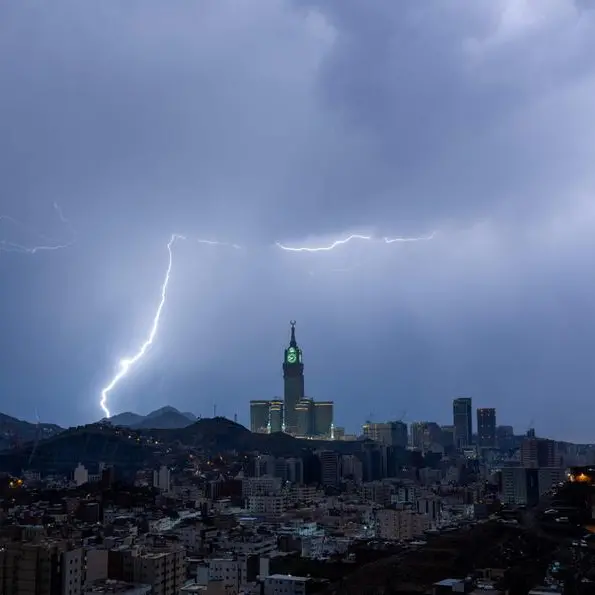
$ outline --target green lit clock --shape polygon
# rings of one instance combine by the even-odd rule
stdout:
[[[296,363],[297,359],[297,354],[295,348],[291,347],[288,351],[287,356],[287,362],[291,364]]]

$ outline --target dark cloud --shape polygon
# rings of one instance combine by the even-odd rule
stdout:
[[[371,411],[381,419],[408,409],[408,417],[448,421],[451,397],[467,393],[480,405],[496,405],[500,420],[522,428],[533,417],[542,433],[588,440],[590,428],[574,411],[590,403],[594,321],[592,302],[593,159],[595,12],[572,0],[410,3],[356,0],[162,3],[151,0],[87,4],[58,0],[49,4],[3,3],[0,14],[0,212],[54,237],[69,236],[51,208],[56,200],[77,231],[76,244],[67,250],[30,256],[1,253],[2,321],[0,396],[5,412],[30,417],[36,406],[44,417],[71,423],[96,419],[98,394],[119,359],[142,342],[158,300],[171,232],[186,233],[188,240],[177,245],[168,300],[155,348],[112,397],[114,409],[148,409],[166,402],[207,414],[216,400],[221,412],[247,420],[247,400],[281,393],[280,360],[289,318],[297,318],[311,396],[337,400],[337,422],[354,429]],[[417,236],[438,231],[432,241],[405,244],[355,243],[318,255],[281,252],[273,242],[329,241],[352,232]],[[2,238],[31,242],[33,237],[0,222]],[[196,237],[240,243],[245,251],[197,244]]]

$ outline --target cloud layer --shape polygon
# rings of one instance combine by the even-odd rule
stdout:
[[[76,245],[63,252],[30,256],[0,253],[3,295],[0,395],[6,412],[31,418],[35,406],[43,417],[71,423],[98,418],[98,394],[119,359],[142,342],[156,306],[171,232],[184,233],[190,240],[176,247],[171,292],[155,348],[115,399],[114,409],[148,409],[166,402],[207,415],[216,400],[221,412],[247,420],[247,400],[281,393],[280,364],[289,319],[297,319],[311,397],[336,400],[336,422],[354,430],[370,413],[382,420],[407,409],[409,419],[450,420],[451,399],[464,393],[480,405],[497,407],[499,420],[523,430],[532,418],[541,434],[591,441],[590,426],[577,409],[589,406],[595,380],[591,364],[595,326],[593,295],[595,112],[595,13],[587,3],[568,0],[411,3],[357,0],[162,3],[151,0],[102,3],[92,7],[72,1],[58,0],[42,7],[29,2],[5,3],[0,9],[0,201],[0,212],[54,237],[67,232],[51,211],[56,200],[78,232]],[[286,254],[273,243],[328,242],[355,232],[385,236],[421,236],[437,230],[433,241],[403,244],[355,243],[325,254]],[[35,237],[0,220],[0,232],[11,241],[34,243]],[[196,237],[239,243],[243,251],[195,243]]]

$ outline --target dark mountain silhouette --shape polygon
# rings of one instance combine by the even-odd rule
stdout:
[[[105,418],[100,421],[110,423],[115,426],[130,427],[142,422],[146,417],[132,412],[124,412],[113,416],[109,419]]]
[[[36,443],[30,443],[18,449],[0,452],[0,472],[20,474],[22,470],[33,469],[46,473],[53,472],[71,474],[79,462],[93,472],[100,462],[128,469],[136,469],[152,462],[153,450],[142,444],[141,438],[132,430],[124,432],[107,424],[95,424],[65,430],[54,436]]]
[[[184,428],[173,431],[169,430],[155,430],[150,433],[161,441],[181,444],[204,449],[208,451],[218,452],[227,450],[248,451],[256,451],[278,455],[295,455],[306,449],[326,449],[344,452],[351,452],[360,448],[357,442],[332,442],[321,440],[306,440],[295,438],[285,433],[261,434],[253,433],[243,426],[233,421],[223,417],[203,418]]]
[[[0,413],[0,449],[9,448],[29,442],[51,437],[63,431],[58,425],[42,423],[37,424],[28,422]]]
[[[174,410],[172,411],[165,411],[157,415],[151,415],[147,416],[139,423],[132,426],[133,429],[180,429],[190,425],[194,422],[179,411]]]
[[[18,474],[24,469],[34,469],[45,473],[54,472],[71,474],[79,461],[93,473],[99,462],[129,470],[135,470],[153,465],[159,456],[153,438],[164,445],[169,445],[175,450],[176,445],[198,448],[212,454],[229,451],[269,453],[278,456],[297,456],[308,450],[321,449],[349,453],[361,450],[361,442],[334,442],[297,439],[283,433],[267,434],[254,434],[241,425],[222,417],[200,419],[184,428],[166,429],[130,429],[104,422],[65,430],[53,437],[15,449],[0,452],[0,471]],[[176,413],[168,411],[150,419],[154,422]]]
[[[115,426],[127,427],[135,429],[174,429],[183,428],[191,424],[196,421],[196,416],[190,413],[182,413],[175,408],[170,406],[164,406],[144,416],[133,412],[126,412],[112,416],[112,418],[101,420]]]

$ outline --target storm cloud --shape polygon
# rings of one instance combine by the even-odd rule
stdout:
[[[450,423],[452,397],[471,396],[477,406],[496,406],[498,419],[522,432],[533,419],[539,434],[577,441],[592,441],[589,418],[576,412],[589,407],[595,388],[595,282],[591,264],[595,253],[595,101],[595,13],[585,1],[541,0],[387,2],[383,0],[138,1],[89,3],[58,1],[2,3],[0,15],[0,214],[15,218],[28,229],[0,220],[1,239],[33,245],[39,239],[31,230],[62,240],[70,233],[51,207],[57,201],[76,233],[76,244],[64,250],[30,255],[0,252],[0,400],[5,413],[63,423],[85,423],[101,417],[98,394],[111,377],[119,359],[134,351],[149,330],[167,263],[166,243],[173,232],[187,236],[175,249],[170,291],[154,348],[112,396],[112,409],[146,411],[166,403],[207,415],[216,401],[219,412],[247,423],[249,399],[277,396],[282,390],[281,361],[290,319],[297,319],[297,339],[304,351],[307,393],[314,398],[336,400],[335,423],[354,431],[370,414],[381,421],[407,412],[407,419]],[[328,253],[284,253],[273,244],[324,244],[354,232],[384,236],[424,236],[436,231],[433,240],[414,243],[352,242]],[[240,244],[243,250],[197,243],[200,238]]]

